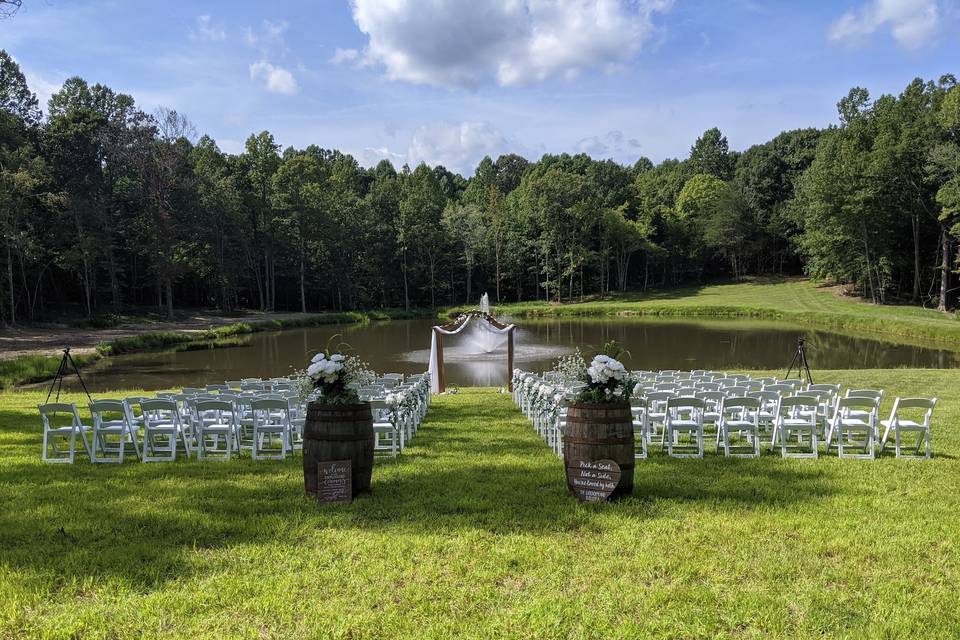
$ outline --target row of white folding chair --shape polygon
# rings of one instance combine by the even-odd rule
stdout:
[[[660,441],[661,451],[665,446],[670,457],[702,457],[704,452],[705,424],[713,423],[716,428],[717,450],[723,449],[726,456],[751,457],[760,455],[761,439],[761,420],[768,417],[763,411],[763,399],[755,396],[726,396],[716,392],[707,392],[702,397],[669,396],[664,398],[660,412],[649,404],[662,398],[634,398],[635,426],[641,448],[636,457],[647,457],[646,445],[651,439],[652,430],[648,427],[656,419],[661,420]],[[793,398],[784,403],[777,397],[776,408],[771,415],[774,425],[774,445],[776,441],[777,428],[781,429],[784,458],[789,456],[786,450],[786,435],[801,432],[802,423],[791,421],[797,408],[804,406],[815,411],[816,399],[803,397]],[[681,449],[679,436],[685,434],[693,439],[694,447]],[[744,439],[748,445],[746,449],[731,444],[731,436],[735,434]],[[816,431],[815,420],[811,417],[806,420],[815,445]]]
[[[281,397],[258,396],[250,397],[239,396],[234,398],[196,397],[188,400],[190,421],[184,421],[177,399],[159,398],[141,402],[143,417],[143,461],[175,460],[180,449],[189,457],[196,451],[198,459],[217,458],[228,460],[245,449],[250,452],[252,459],[284,459],[293,453],[298,444],[302,447],[302,431],[298,432],[291,418],[289,400]]]
[[[556,383],[557,377],[545,374],[542,378],[531,374],[522,374],[514,379],[514,401],[531,422],[533,428],[545,441],[558,456],[562,458],[562,434],[566,416],[566,408],[570,397],[574,396],[582,385],[576,385],[566,388]],[[541,391],[545,388],[550,391],[545,401]]]
[[[826,432],[832,420],[846,419],[848,425],[854,425],[849,419],[876,419],[881,390],[848,390],[847,397],[876,398],[876,406],[872,408],[855,400],[848,401],[838,408],[834,406],[840,385],[804,385],[799,379],[787,382],[771,378],[759,378],[750,386],[728,386],[720,392],[702,391],[695,388],[680,389],[706,400],[702,415],[717,427],[716,436],[718,449],[722,446],[729,455],[739,455],[731,451],[730,431],[744,432],[743,425],[752,425],[753,417],[757,425],[745,431],[751,446],[758,454],[762,431],[771,435],[771,450],[779,444],[783,457],[808,457],[817,455],[817,436]],[[559,406],[549,410],[535,408],[533,402],[544,379],[531,375],[523,375],[515,381],[514,400],[534,423],[534,427],[559,454],[562,429],[563,409]],[[646,428],[648,418],[658,416],[645,408],[637,458],[647,457],[647,443],[656,432]],[[671,449],[676,432],[682,431],[685,423],[679,416],[661,431],[661,443],[669,437]],[[789,436],[796,436],[799,449],[805,434],[812,444],[804,451],[788,452]],[[921,423],[912,421],[909,428],[919,434],[918,451],[923,439],[929,437],[929,430],[924,431]],[[740,396],[736,401],[726,403],[729,411],[722,411],[723,401],[733,395]],[[554,424],[537,423],[540,418],[549,415],[554,417]],[[661,392],[663,402],[681,394]],[[848,450],[853,431],[852,426],[846,433]],[[730,411],[741,414],[739,418],[731,417]],[[527,378],[533,380],[533,385],[524,384]],[[885,423],[896,424],[893,416]],[[666,411],[659,416],[665,423]],[[847,457],[846,451],[840,451],[840,456]],[[749,376],[741,376],[738,380],[747,380]],[[744,413],[752,420],[744,421]],[[634,424],[640,424],[639,414]],[[555,442],[551,443],[551,437],[555,433]],[[702,432],[698,449],[702,446]],[[793,398],[782,401],[793,393]],[[804,395],[803,387],[810,389]],[[761,385],[762,391],[754,390]]]
[[[376,389],[376,393],[372,395],[361,394],[361,398],[370,402],[374,421],[373,425],[375,438],[374,447],[375,453],[388,453],[394,458],[405,449],[416,433],[422,420],[427,414],[430,396],[429,377],[419,376],[410,376],[406,383],[399,386]],[[386,399],[388,393],[403,393],[408,399],[408,404],[397,409],[388,406]]]
[[[84,424],[74,403],[47,404],[39,407],[43,425],[43,460],[49,462],[73,462],[76,454],[76,438],[80,438],[91,462],[123,462],[130,448],[144,462],[175,459],[180,450],[189,457],[195,451],[202,460],[209,448],[222,440],[224,449],[213,453],[226,453],[228,458],[235,451],[249,449],[254,460],[277,456],[266,447],[266,437],[282,436],[281,451],[284,458],[295,442],[288,401],[280,398],[251,398],[241,400],[250,408],[246,419],[242,419],[238,402],[224,398],[197,398],[189,403],[190,415],[197,415],[194,420],[184,420],[183,406],[174,398],[136,398],[122,400],[112,399],[92,401],[90,407],[92,425]],[[66,415],[68,424],[55,424],[57,413]],[[131,399],[141,411],[137,417],[131,407]]]
[[[730,455],[729,435],[733,426],[737,432],[747,432],[755,454],[759,454],[762,422],[772,424],[771,449],[780,448],[783,457],[818,457],[818,437],[821,432],[822,396],[823,390],[789,396],[769,396],[764,391],[740,398],[729,398],[713,392],[696,398],[667,397],[663,414],[657,414],[650,410],[648,397],[634,402],[645,405],[634,423],[640,427],[641,440],[649,440],[651,418],[661,417],[664,426],[661,435],[661,446],[665,438],[672,446],[676,430],[686,430],[699,419],[698,452],[702,456],[703,424],[712,420],[717,428],[717,445]],[[848,396],[835,399],[826,436],[826,449],[828,453],[835,437],[839,457],[875,458],[877,445],[883,451],[892,435],[896,457],[930,457],[932,453],[930,421],[937,399],[897,398],[888,420],[879,421],[885,428],[883,438],[879,439],[877,426],[878,394],[860,390],[861,396],[855,390]],[[901,439],[903,433],[917,435],[914,455],[904,455]],[[790,436],[796,436],[799,451],[788,451]],[[771,413],[764,409],[764,401],[774,403],[775,408]],[[909,418],[901,415],[910,410],[918,411],[919,415]],[[803,447],[803,435],[809,438],[809,446]],[[861,449],[860,453],[849,453],[849,449]],[[685,413],[694,414],[692,423]],[[712,413],[709,402],[715,402]]]
[[[286,416],[274,416],[278,418],[284,417],[290,421],[292,429],[289,434],[289,446],[291,450],[302,448],[302,434],[305,417],[305,408],[299,400],[298,392],[291,390],[278,391],[272,393],[247,391],[236,392],[200,393],[194,395],[184,394],[158,394],[158,396],[167,397],[179,403],[181,414],[181,421],[192,430],[195,430],[198,419],[194,406],[197,401],[204,400],[224,400],[235,404],[241,426],[252,426],[252,412],[249,405],[250,401],[255,399],[268,400],[282,400],[287,402]]]

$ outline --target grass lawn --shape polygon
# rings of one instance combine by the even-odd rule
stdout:
[[[416,439],[399,462],[375,465],[373,495],[346,505],[320,507],[303,496],[300,462],[197,463],[53,466],[41,464],[37,393],[0,393],[0,637],[252,637],[425,638],[838,637],[957,637],[960,633],[960,433],[960,370],[818,371],[818,380],[885,388],[889,395],[938,395],[942,400],[935,413],[934,459],[930,460],[784,460],[769,454],[758,460],[725,459],[709,453],[705,460],[671,460],[659,455],[638,465],[634,496],[616,504],[582,505],[566,493],[561,463],[534,434],[507,395],[471,388],[436,400]]]
[[[820,286],[810,280],[796,279],[775,280],[759,279],[742,283],[713,285],[618,295],[611,298],[559,304],[540,302],[530,302],[496,305],[496,310],[517,317],[550,316],[648,315],[699,317],[751,317],[790,320],[797,323],[822,328],[854,331],[858,334],[872,332],[881,335],[928,340],[960,346],[960,322],[954,313],[946,314],[913,306],[875,305],[856,298],[839,296],[833,287]]]

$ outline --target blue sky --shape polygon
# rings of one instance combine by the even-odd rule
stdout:
[[[839,2],[734,0],[332,0],[265,2],[228,1],[173,3],[138,0],[26,0],[15,17],[0,22],[0,44],[22,65],[33,88],[43,100],[72,74],[130,94],[149,112],[162,105],[183,112],[226,151],[239,152],[248,134],[269,129],[283,146],[315,144],[350,152],[367,166],[387,156],[397,164],[425,161],[469,174],[482,156],[514,151],[535,160],[545,152],[580,151],[630,164],[643,154],[655,161],[685,156],[696,137],[710,126],[719,126],[735,149],[744,149],[791,128],[836,123],[836,103],[854,84],[868,88],[872,95],[899,91],[915,76],[933,80],[945,73],[960,74],[960,8],[951,0],[852,0]]]

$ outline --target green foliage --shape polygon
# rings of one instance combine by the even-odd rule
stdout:
[[[18,385],[45,381],[54,378],[59,368],[62,356],[29,355],[11,359],[0,359],[0,389],[6,389]],[[99,353],[71,355],[79,368],[91,364],[100,358],[100,354]]]
[[[693,173],[703,173],[712,175],[722,180],[729,180],[733,174],[735,162],[735,158],[730,154],[728,142],[719,129],[714,127],[706,131],[694,144],[691,149],[689,162]]]
[[[875,301],[934,303],[930,292],[940,288],[939,307],[952,305],[950,271],[955,265],[955,171],[945,164],[958,143],[958,90],[949,75],[936,83],[913,80],[899,96],[872,97],[857,87],[838,104],[839,127],[789,131],[741,153],[732,150],[720,129],[710,128],[692,144],[688,158],[653,163],[642,157],[631,166],[578,154],[545,155],[534,163],[514,154],[483,159],[468,180],[441,166],[394,167],[386,160],[367,170],[346,153],[314,146],[282,149],[268,130],[250,136],[240,154],[224,154],[209,136],[199,136],[184,115],[164,108],[147,115],[128,95],[74,76],[52,95],[46,122],[15,61],[0,55],[0,324],[115,314],[151,303],[170,318],[178,308],[332,311],[449,305],[473,300],[488,290],[497,302],[530,300],[577,301],[589,296],[760,275],[801,273],[855,285],[863,296]]]

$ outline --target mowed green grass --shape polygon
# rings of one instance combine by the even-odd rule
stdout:
[[[738,637],[957,637],[960,633],[960,434],[960,370],[818,371],[818,380],[885,388],[888,395],[938,395],[942,400],[935,414],[934,457],[931,461],[881,460],[784,460],[769,454],[758,460],[725,459],[710,452],[704,460],[672,460],[659,455],[638,464],[634,496],[614,504],[580,504],[566,492],[562,464],[537,437],[506,394],[472,388],[436,399],[426,422],[399,462],[377,462],[372,494],[349,505],[319,505],[303,496],[300,462],[197,463],[53,466],[40,463],[39,393],[0,394],[0,637],[140,638],[145,637],[527,638]]]
[[[749,317],[790,320],[796,323],[822,328],[851,331],[861,335],[866,332],[887,336],[928,340],[960,346],[960,321],[954,313],[943,313],[914,306],[876,305],[858,298],[838,295],[835,288],[823,286],[806,279],[758,279],[741,283],[709,285],[615,295],[609,298],[559,304],[540,302],[528,302],[496,305],[496,311],[515,317],[632,315],[702,317]]]

